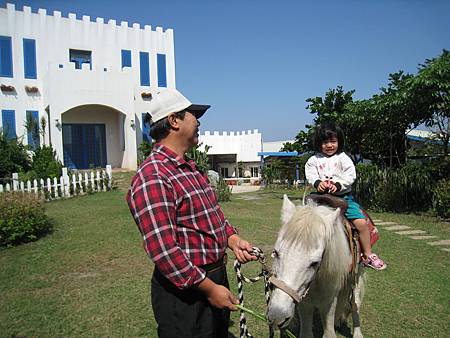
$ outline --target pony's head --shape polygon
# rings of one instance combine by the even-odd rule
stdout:
[[[275,244],[273,254],[273,272],[276,278],[282,281],[302,298],[305,297],[311,284],[314,280],[323,262],[324,255],[333,233],[334,224],[340,220],[340,209],[334,210],[327,207],[318,206],[313,203],[305,206],[296,206],[284,195],[282,210],[281,214],[282,226]],[[293,298],[282,290],[275,288],[272,294],[267,313],[267,317],[270,323],[276,327],[285,328],[294,314],[295,303]]]

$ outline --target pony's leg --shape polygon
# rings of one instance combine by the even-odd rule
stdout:
[[[302,305],[297,307],[298,309],[298,313],[300,317],[300,333],[299,337],[304,338],[313,338],[313,319],[314,307],[309,305],[303,304]]]
[[[332,301],[331,304],[329,304],[325,306],[322,305],[319,309],[323,327],[324,332],[323,335],[324,338],[336,338],[335,327],[334,329],[335,319],[335,314],[337,302],[337,296],[335,296]]]
[[[358,278],[358,282],[357,282],[355,287],[354,294],[356,309],[352,309],[353,333],[353,338],[363,338],[360,325],[360,309],[362,302],[362,297],[363,279],[363,275],[361,274]]]

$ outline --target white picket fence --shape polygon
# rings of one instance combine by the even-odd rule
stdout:
[[[69,175],[67,168],[62,168],[62,176],[59,178],[50,178],[30,181],[24,182],[19,180],[17,173],[13,173],[12,184],[8,183],[4,185],[0,184],[0,193],[7,191],[19,191],[33,193],[44,196],[46,200],[53,200],[102,191],[106,191],[111,189],[112,175],[112,170],[111,165],[107,165],[105,170],[97,170]]]

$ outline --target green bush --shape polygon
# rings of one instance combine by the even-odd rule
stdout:
[[[205,173],[208,171],[209,167],[208,157],[207,153],[208,151],[211,147],[207,145],[205,145],[205,151],[198,150],[201,145],[201,144],[198,145],[190,149],[187,155],[188,158],[193,160],[196,164],[197,168],[200,172]]]
[[[17,172],[26,171],[30,169],[30,159],[25,146],[16,138],[8,139],[5,133],[4,134],[0,128],[0,178],[11,177],[11,174]]]
[[[52,225],[44,210],[44,201],[40,198],[33,194],[18,192],[5,192],[0,194],[0,246],[10,246],[25,242],[33,241],[52,230]]]
[[[138,147],[138,159],[139,165],[149,156],[155,143],[153,140],[150,144],[147,140],[143,140],[141,144]]]
[[[56,151],[50,146],[43,145],[42,147],[38,147],[34,152],[32,157],[31,170],[27,173],[30,179],[41,179],[52,178],[56,177],[59,178],[62,174],[62,170],[63,166],[61,162],[57,159],[56,155]]]
[[[215,191],[216,191],[216,195],[219,202],[226,202],[231,200],[231,190],[229,186],[227,184],[222,177],[220,177]]]
[[[429,168],[415,164],[409,164],[399,169],[385,168],[380,168],[374,165],[357,165],[357,180],[353,188],[355,198],[360,202],[363,207],[384,211],[402,212],[407,211],[426,211],[430,209],[432,205],[433,188],[436,184]]]
[[[433,191],[433,203],[434,209],[438,215],[443,218],[450,218],[450,179],[444,179],[439,181]]]

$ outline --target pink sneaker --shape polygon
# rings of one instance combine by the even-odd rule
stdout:
[[[379,271],[386,269],[387,265],[374,253],[371,253],[373,254],[369,255],[365,263],[365,265]]]

